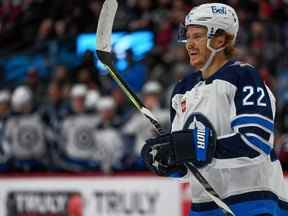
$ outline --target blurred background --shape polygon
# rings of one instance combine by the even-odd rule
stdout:
[[[19,173],[48,172],[97,172],[107,175],[119,172],[147,170],[138,154],[146,139],[154,135],[155,131],[150,124],[131,104],[112,79],[110,79],[95,55],[95,34],[99,14],[104,1],[96,0],[0,0],[0,171],[4,174],[15,172]],[[113,45],[114,62],[121,75],[139,96],[147,107],[157,116],[164,127],[169,131],[169,98],[176,81],[195,70],[189,66],[184,44],[177,43],[177,35],[179,23],[183,22],[185,15],[193,6],[210,1],[190,0],[119,0],[119,7],[114,24]],[[288,169],[288,0],[228,0],[223,2],[236,8],[240,21],[240,29],[237,40],[237,54],[239,59],[254,65],[277,98],[277,119],[275,147],[284,169]]]

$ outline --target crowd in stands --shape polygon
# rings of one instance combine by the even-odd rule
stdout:
[[[1,0],[0,5],[0,168],[1,172],[22,171],[102,171],[106,173],[127,170],[145,170],[140,154],[140,150],[146,139],[152,137],[155,131],[148,121],[138,112],[113,80],[107,76],[100,75],[99,68],[95,66],[96,57],[93,52],[87,50],[82,56],[77,55],[75,46],[77,36],[82,33],[95,33],[103,0]],[[179,24],[184,21],[185,14],[194,6],[208,1],[196,0],[118,0],[119,4],[114,25],[114,31],[126,30],[131,32],[145,29],[153,32],[155,36],[155,46],[141,61],[134,59],[130,49],[126,54],[128,65],[122,74],[147,107],[158,117],[165,128],[169,131],[169,98],[176,82],[188,73],[193,73],[194,69],[189,66],[184,44],[178,43],[177,38]],[[284,169],[288,171],[288,8],[288,2],[284,0],[228,0],[223,2],[235,7],[240,20],[240,28],[236,44],[238,59],[254,65],[267,85],[271,88],[277,99],[277,118],[275,147]]]

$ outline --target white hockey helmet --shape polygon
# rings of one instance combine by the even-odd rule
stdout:
[[[10,99],[10,92],[7,90],[0,90],[0,103],[8,103]]]
[[[101,111],[110,110],[114,110],[116,108],[116,104],[114,98],[109,96],[103,96],[105,97],[100,97],[98,100],[98,102],[96,106],[98,111],[103,112]]]
[[[162,90],[161,84],[159,82],[155,81],[147,81],[149,82],[145,83],[145,85],[144,85],[142,90],[143,94],[160,94]]]
[[[89,90],[88,89],[85,100],[85,105],[87,109],[92,109],[96,108],[96,105],[100,97],[100,93],[96,90],[91,90],[93,89]]]
[[[190,25],[194,25],[205,26],[207,29],[207,37],[211,39],[215,34],[218,30],[222,30],[232,35],[233,35],[233,44],[235,42],[239,28],[239,22],[238,17],[234,9],[230,6],[225,4],[219,3],[207,3],[193,8],[188,14],[185,19],[185,28]],[[180,41],[185,42],[186,35],[181,35]]]
[[[21,107],[32,103],[32,97],[33,95],[31,89],[26,86],[18,86],[14,91],[11,99],[12,107],[15,109],[17,109]]]
[[[217,30],[222,30],[232,35],[233,36],[232,43],[233,44],[235,43],[237,35],[239,28],[239,21],[236,13],[234,9],[230,6],[225,4],[219,3],[206,3],[208,4],[203,4],[192,9],[188,14],[185,19],[184,25],[179,31],[178,38],[180,42],[187,42],[186,37],[186,30],[188,25],[194,25],[203,26],[207,28],[207,36],[208,38],[207,43],[207,47],[211,52],[206,62],[199,71],[205,71],[210,65],[216,53],[221,51],[225,49],[225,46],[217,49],[212,48],[210,43],[212,38],[217,32]]]
[[[88,89],[86,85],[82,84],[75,84],[71,89],[70,94],[71,98],[80,97],[85,97],[87,95]]]

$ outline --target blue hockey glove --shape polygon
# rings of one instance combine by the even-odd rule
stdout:
[[[149,139],[142,150],[142,156],[147,166],[159,175],[170,175],[171,172],[170,167],[173,171],[181,166],[179,170],[183,171],[183,164],[187,162],[192,162],[196,167],[200,168],[205,166],[211,162],[214,156],[216,147],[216,138],[217,138],[215,130],[213,126],[205,116],[199,113],[193,113],[188,119],[184,126],[184,130],[173,132],[170,134],[165,134],[153,139]]]
[[[167,134],[161,135],[155,138],[149,139],[146,142],[146,143],[142,149],[141,154],[142,157],[146,165],[149,169],[155,173],[160,176],[170,176],[179,177],[184,176],[187,172],[187,170],[185,166],[181,164],[176,164],[174,160],[174,155],[172,151],[172,146],[170,143],[170,139],[171,133]]]
[[[217,137],[216,132],[212,124],[203,114],[199,113],[192,113],[189,117],[184,126],[184,130],[173,132],[171,136],[171,143],[175,158],[174,159],[176,163],[187,162],[192,162],[196,167],[200,168],[205,166],[211,162],[215,154]]]

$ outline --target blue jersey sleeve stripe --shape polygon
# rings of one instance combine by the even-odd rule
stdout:
[[[257,126],[248,126],[246,127],[239,127],[238,130],[241,134],[248,134],[250,133],[258,135],[260,137],[266,141],[269,142],[271,135],[271,134],[272,133],[268,132],[262,128],[261,128]]]
[[[243,136],[245,136],[245,137],[248,141],[248,142],[252,144],[261,150],[268,155],[270,155],[270,154],[272,150],[271,146],[268,144],[266,142],[256,135],[249,134],[249,135],[247,134]]]
[[[246,113],[244,114],[240,114],[233,117],[232,120],[234,120],[238,118],[245,117],[257,117],[261,119],[263,119],[273,124],[274,121],[271,119],[263,115],[259,114],[250,114]]]
[[[269,133],[269,136],[273,134],[273,132],[271,130],[264,127],[258,124],[242,124],[240,125],[239,125],[232,127],[235,131],[241,131],[242,129],[242,132],[244,127],[244,129],[249,128],[256,128],[254,129],[258,128],[257,129],[267,133],[268,135]]]
[[[258,125],[265,128],[271,132],[272,134],[274,129],[274,124],[270,121],[260,117],[256,116],[240,116],[242,117],[238,117],[233,120],[232,119],[231,126],[233,128],[238,126],[247,125]]]

